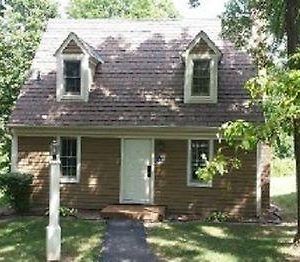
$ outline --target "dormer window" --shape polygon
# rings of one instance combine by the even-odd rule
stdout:
[[[70,100],[88,101],[89,94],[94,76],[95,68],[99,62],[103,63],[103,62],[97,51],[81,39],[74,33],[70,33],[58,50],[54,53],[57,59],[57,86],[56,91],[57,101],[67,100],[72,101]]]
[[[185,73],[184,96],[184,103],[217,103],[218,71],[218,63],[221,56],[221,53],[211,40],[208,37],[204,32],[202,32],[192,41],[184,54],[185,62]]]
[[[64,85],[65,93],[68,95],[80,95],[81,93],[81,61],[79,60],[64,60],[63,70],[64,72]]]
[[[210,60],[208,59],[196,59],[194,60],[193,61],[193,75],[191,91],[191,95],[194,96],[209,96],[210,94],[210,78],[211,80],[210,73]]]

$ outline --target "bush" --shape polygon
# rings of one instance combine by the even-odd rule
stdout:
[[[28,174],[15,172],[10,172],[12,173],[2,174],[0,176],[0,189],[3,190],[3,191],[7,198],[9,203],[17,212],[22,213],[26,211],[28,211],[29,207],[30,187],[33,178],[32,175]]]
[[[73,208],[65,207],[66,206],[62,206],[59,208],[59,212],[60,216],[64,217],[68,217],[71,216],[76,217],[77,211],[78,213],[77,209]],[[49,216],[49,209],[47,209],[45,213],[45,216]]]
[[[286,158],[282,159],[278,158],[274,158],[273,160],[272,158],[271,169],[271,176],[274,177],[286,176],[295,175],[295,160],[292,158]]]
[[[227,212],[217,211],[213,211],[209,216],[205,218],[205,222],[228,222],[232,220],[232,219],[228,213]]]

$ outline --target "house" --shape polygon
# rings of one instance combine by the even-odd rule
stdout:
[[[12,148],[12,169],[28,172],[34,175],[32,190],[32,204],[37,207],[48,206],[49,168],[49,144],[56,138],[60,143],[61,177],[61,199],[63,205],[83,209],[100,209],[112,204],[145,204],[166,206],[170,213],[206,214],[215,210],[228,212],[234,215],[249,217],[259,216],[263,209],[269,206],[267,148],[258,144],[257,151],[239,154],[243,166],[226,176],[216,176],[209,182],[197,179],[196,170],[204,166],[207,160],[211,159],[219,146],[217,136],[218,128],[227,121],[239,119],[255,122],[263,121],[262,113],[258,109],[247,106],[248,94],[243,88],[245,81],[255,74],[256,70],[246,54],[236,50],[231,43],[221,39],[219,22],[214,20],[185,20],[139,21],[117,20],[67,20],[56,19],[50,20],[34,59],[30,76],[24,85],[11,115],[9,125],[13,135]]]

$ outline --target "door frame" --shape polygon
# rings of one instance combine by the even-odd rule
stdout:
[[[155,174],[154,170],[155,160],[155,139],[153,138],[121,138],[121,155],[120,172],[120,176],[119,197],[119,203],[124,204],[131,204],[129,203],[136,204],[153,204],[154,202],[154,190]],[[124,201],[124,191],[123,193],[124,185],[124,152],[125,154],[124,147],[124,141],[127,140],[135,140],[133,139],[140,140],[150,140],[151,142],[151,154],[150,158],[151,162],[151,176],[149,186],[150,193],[150,197],[149,202],[145,203],[140,203]]]

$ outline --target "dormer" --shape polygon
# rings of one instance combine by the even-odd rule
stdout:
[[[183,57],[185,61],[185,72],[184,95],[184,103],[217,103],[218,91],[218,66],[221,56],[221,52],[218,48],[209,38],[205,32],[201,31],[188,46],[183,54]]]
[[[89,94],[94,77],[95,70],[98,63],[104,63],[97,51],[83,40],[78,37],[75,33],[71,32],[63,42],[61,46],[57,50],[54,55],[56,57],[57,65],[56,93],[57,101],[67,100],[78,101],[88,101]]]

